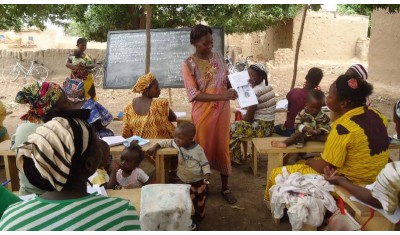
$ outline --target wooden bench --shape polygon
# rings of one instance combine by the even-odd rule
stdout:
[[[179,151],[174,148],[162,148],[157,151],[153,164],[155,165],[156,171],[156,182],[159,183],[165,183],[166,181],[166,173],[165,169],[168,162],[169,162],[170,158],[177,157]],[[122,152],[125,147],[122,145],[117,145],[119,146],[114,146],[110,148],[110,151],[113,156],[114,157],[119,158]],[[145,144],[147,145],[142,146],[142,151],[146,151],[151,147],[163,139],[149,139],[151,143]]]
[[[259,155],[267,155],[268,159],[267,176],[267,180],[271,173],[274,168],[283,166],[283,158],[289,153],[309,153],[318,152],[322,153],[324,149],[324,142],[308,141],[303,148],[296,148],[295,144],[285,148],[277,148],[271,146],[271,141],[283,141],[288,137],[266,137],[264,138],[252,138],[253,152],[252,156],[253,168],[253,172],[255,176],[257,173],[257,160]],[[393,143],[389,145],[389,149],[400,149],[400,144]]]
[[[11,145],[11,140],[7,140],[0,143],[0,156],[3,156],[5,167],[6,178],[10,180],[11,180],[9,184],[7,186],[10,191],[18,191],[19,189],[19,181],[18,170],[16,164],[16,152],[12,150],[9,149]]]
[[[370,208],[360,203],[351,200],[350,197],[352,196],[347,190],[340,186],[335,186],[335,191],[343,200],[346,204],[354,210],[355,214],[355,219],[361,226],[370,218],[371,212]],[[375,211],[373,218],[366,224],[363,230],[368,231],[379,231],[383,230],[392,231],[395,229],[395,225],[379,212]]]

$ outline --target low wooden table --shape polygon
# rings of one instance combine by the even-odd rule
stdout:
[[[118,190],[106,189],[107,195],[110,197],[116,197],[128,200],[132,203],[130,204],[133,205],[136,209],[139,215],[140,215],[141,189],[142,188],[136,188],[132,189],[124,189]]]
[[[252,166],[254,175],[257,175],[257,161],[258,155],[263,154],[267,154],[268,160],[267,175],[267,179],[268,179],[273,169],[277,167],[281,167],[283,164],[283,159],[286,154],[291,153],[302,153],[323,152],[325,143],[321,142],[312,141],[308,141],[303,148],[297,148],[294,144],[286,148],[277,148],[271,146],[271,141],[283,141],[288,137],[266,137],[264,138],[253,138],[252,141],[253,150],[252,159],[253,163]],[[389,145],[389,149],[400,149],[400,144],[393,144],[393,143]]]
[[[6,178],[12,181],[7,185],[7,186],[9,190],[14,191],[19,191],[19,181],[18,170],[16,164],[16,152],[12,150],[9,149],[11,145],[11,140],[7,140],[0,143],[0,156],[3,156],[5,167]]]
[[[164,183],[166,182],[165,171],[165,160],[170,157],[177,157],[179,151],[174,148],[162,148],[157,151],[155,158],[156,177],[156,181],[159,183]],[[122,152],[125,147],[122,145],[118,145],[120,146],[115,146],[110,148],[110,151],[113,156],[115,155],[118,159],[119,158]],[[151,147],[162,140],[163,139],[149,139],[150,143],[143,146],[142,147],[143,151],[146,151]]]

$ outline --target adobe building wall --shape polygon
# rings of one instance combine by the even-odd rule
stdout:
[[[363,54],[364,58],[356,58],[356,50],[357,42],[360,38],[359,44],[365,43],[363,46],[358,47],[368,51],[368,41],[367,37],[369,20],[367,16],[355,15],[345,15],[334,12],[315,11],[309,10],[306,17],[300,50],[299,59],[299,63],[308,63],[314,61],[340,61],[356,59],[360,60],[367,59],[365,54],[369,52],[363,52],[357,51],[357,55]],[[293,19],[293,41],[292,46],[294,52],[295,50],[301,25],[302,12],[301,12]]]
[[[400,87],[400,80],[399,76],[400,72],[400,52],[399,48],[400,44],[400,13],[389,14],[386,10],[380,10],[378,11],[373,11],[371,18],[371,29],[370,48],[368,57],[369,67],[369,77],[373,83],[373,81],[379,81],[390,87]]]
[[[365,64],[367,60],[369,41],[367,36],[368,28],[368,17],[357,15],[342,15],[338,13],[319,11],[317,12],[309,10],[307,14],[301,45],[299,59],[300,64],[314,63],[313,61],[323,62],[342,61],[352,60],[354,62],[360,62]],[[267,31],[248,34],[234,34],[225,36],[225,47],[233,48],[245,57],[253,55],[256,60],[264,60],[268,61],[274,59],[278,60],[273,64],[283,65],[292,63],[299,33],[301,25],[302,12],[300,12],[294,19],[275,27],[268,28]],[[287,55],[290,51],[286,49],[292,49],[293,56]],[[276,53],[279,48],[286,50]],[[282,56],[275,59],[275,55]]]
[[[246,34],[236,34],[225,35],[225,46],[232,54],[232,50],[239,54],[243,54],[243,57],[252,56],[254,57],[254,60],[263,61],[268,61],[274,59],[274,52],[280,48],[290,48],[292,44],[293,24],[292,20],[277,26],[268,28],[266,31]],[[230,55],[234,57],[234,61],[236,61],[235,55]]]

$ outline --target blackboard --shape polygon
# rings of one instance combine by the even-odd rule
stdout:
[[[117,89],[131,89],[139,77],[143,75],[145,71],[146,43],[146,30],[130,30],[128,31],[109,31],[107,39],[107,47],[105,67],[104,88]],[[151,29],[151,55],[150,70],[157,78],[162,88],[180,88],[184,87],[182,75],[182,62],[189,56],[194,53],[194,48],[190,43],[190,28],[183,28],[179,29]],[[223,28],[212,28],[213,32],[214,51],[219,52],[223,55],[224,45],[224,32]]]

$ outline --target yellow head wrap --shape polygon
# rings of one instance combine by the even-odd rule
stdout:
[[[150,72],[138,78],[137,82],[136,83],[133,88],[133,92],[139,93],[143,93],[144,90],[149,87],[150,84],[156,79],[155,75]]]

